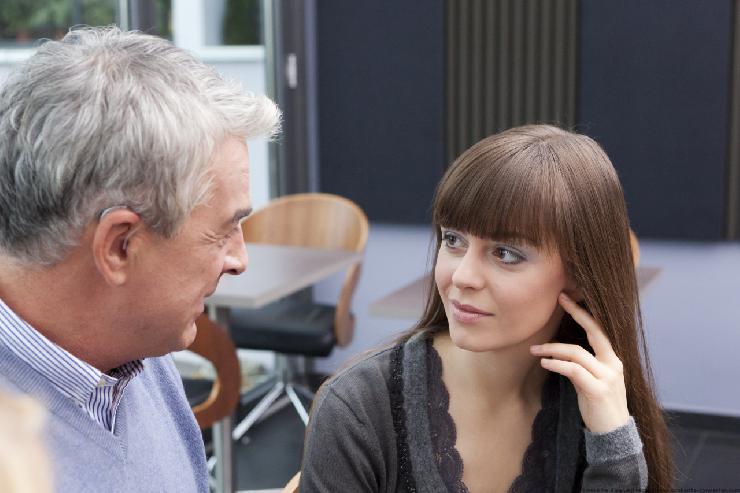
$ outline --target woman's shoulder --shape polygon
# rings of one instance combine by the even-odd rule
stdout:
[[[398,344],[363,355],[341,370],[322,385],[313,403],[304,445],[301,486],[309,491],[396,491],[397,465],[397,448],[391,397],[392,379],[392,362],[400,347]]]
[[[388,394],[388,386],[391,376],[391,360],[394,352],[399,345],[394,345],[363,355],[328,379],[321,387],[320,394],[332,394],[342,399],[353,403],[372,402],[376,401],[379,396]]]
[[[416,363],[423,364],[424,360],[420,351],[425,352],[425,347],[423,342],[428,336],[424,333],[417,333],[406,339],[401,340],[381,349],[373,350],[359,357],[326,381],[321,388],[342,394],[350,393],[367,392],[371,393],[386,392],[393,379],[400,377],[403,367],[409,365],[411,358]],[[404,352],[409,353],[411,357],[404,358]]]
[[[389,346],[371,351],[358,357],[326,381],[319,390],[313,406],[314,413],[331,414],[342,410],[351,412],[359,421],[364,421],[360,416],[377,414],[373,419],[390,418],[392,408],[402,400],[402,379],[405,371],[419,371],[418,364],[424,365],[423,350],[424,345],[422,334],[413,334],[412,336],[396,342]]]

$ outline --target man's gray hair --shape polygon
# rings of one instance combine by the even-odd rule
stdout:
[[[217,146],[228,137],[247,138],[276,135],[281,113],[270,99],[243,93],[238,85],[225,80],[214,70],[164,39],[136,32],[124,32],[114,27],[71,30],[61,41],[46,41],[28,61],[12,73],[0,91],[0,251],[18,262],[50,265],[60,260],[78,241],[84,227],[107,207],[123,204],[139,214],[146,226],[167,238],[175,234],[196,206],[209,198],[211,158]]]

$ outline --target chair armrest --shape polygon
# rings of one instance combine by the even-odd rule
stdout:
[[[193,407],[194,414],[200,428],[205,429],[210,427],[216,422],[234,413],[238,403],[241,384],[241,376],[235,347],[228,333],[211,320],[204,313],[196,319],[197,335],[189,350],[203,357],[212,363],[216,372],[216,379],[210,394],[205,401]]]

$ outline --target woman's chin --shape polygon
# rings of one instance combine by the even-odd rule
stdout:
[[[480,352],[489,351],[493,349],[490,341],[483,340],[482,334],[471,334],[469,330],[459,327],[455,327],[451,325],[449,329],[450,338],[453,344],[460,349],[475,352]]]

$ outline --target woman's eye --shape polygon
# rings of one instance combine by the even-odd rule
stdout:
[[[457,248],[461,246],[461,238],[457,235],[451,232],[443,232],[443,242],[447,248],[451,248],[452,249]]]
[[[517,264],[524,260],[524,257],[520,254],[508,248],[504,247],[496,247],[494,251],[495,256],[502,262],[506,264]]]

